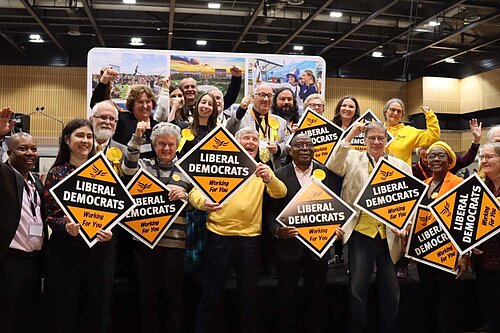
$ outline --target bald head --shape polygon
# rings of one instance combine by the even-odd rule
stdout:
[[[266,115],[269,111],[271,107],[272,103],[273,95],[273,90],[270,85],[262,84],[256,88],[254,95],[253,106],[258,113],[262,115]]]
[[[22,132],[18,132],[11,136],[8,143],[8,153],[10,164],[14,168],[26,178],[28,174],[33,168],[35,166],[38,159],[38,155],[37,146],[34,139],[30,134]]]

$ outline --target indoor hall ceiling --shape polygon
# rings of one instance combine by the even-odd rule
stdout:
[[[205,0],[136,0],[136,4],[124,4],[122,0],[0,0],[0,64],[72,66],[86,66],[86,53],[93,47],[134,48],[130,43],[132,37],[141,38],[144,45],[137,48],[182,50],[320,55],[327,61],[327,76],[378,79],[412,79],[423,76],[444,76],[460,78],[500,67],[500,0],[455,0],[451,1],[429,0],[414,1],[410,0],[280,0],[218,1],[221,5],[220,9],[209,9]],[[30,34],[39,34],[45,43],[29,43]],[[206,46],[195,45],[199,38],[208,41]],[[330,17],[331,11],[342,12],[342,17]],[[303,51],[294,51],[293,46],[303,46]],[[374,51],[381,52],[382,57],[372,57]],[[451,57],[456,63],[444,62]],[[431,27],[431,20],[440,24]]]

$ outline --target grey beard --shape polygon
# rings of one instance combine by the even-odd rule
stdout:
[[[97,141],[106,141],[111,138],[114,134],[114,131],[111,129],[95,129],[94,131],[94,135]]]

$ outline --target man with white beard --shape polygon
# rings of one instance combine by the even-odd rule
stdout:
[[[121,177],[121,170],[120,166],[126,150],[126,146],[115,141],[112,138],[115,132],[119,113],[113,102],[110,100],[105,100],[94,105],[89,119],[92,121],[96,151],[98,152],[103,151],[107,158],[113,165]]]

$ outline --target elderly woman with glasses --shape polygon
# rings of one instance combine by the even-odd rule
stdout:
[[[405,112],[405,105],[400,99],[394,98],[385,103],[383,112],[386,122],[385,124],[389,132],[395,139],[387,146],[387,154],[401,159],[411,166],[412,150],[418,147],[425,147],[430,145],[439,140],[440,134],[440,129],[437,117],[429,107],[421,106],[421,108],[424,113],[426,120],[426,130],[422,130],[411,126],[408,126],[401,122]]]
[[[305,111],[308,107],[309,108],[317,113],[321,115],[323,115],[325,111],[326,102],[320,94],[316,93],[310,95],[305,99],[303,108]]]
[[[135,241],[133,254],[139,292],[141,323],[141,332],[159,332],[167,330],[174,332],[182,332],[183,300],[182,294],[183,286],[183,268],[186,233],[186,226],[185,213],[181,212],[153,250],[138,241]],[[174,164],[177,160],[176,151],[181,139],[180,128],[173,124],[164,122],[157,125],[152,129],[151,138],[152,144],[156,157],[150,158],[139,158],[140,148],[143,144],[145,127],[138,124],[136,130],[129,143],[123,164],[124,174],[134,175],[141,166],[170,188],[169,200],[173,201],[187,198],[187,193],[193,187]]]
[[[478,292],[484,315],[487,319],[488,329],[490,333],[500,331],[500,318],[497,311],[500,307],[500,237],[498,234],[483,243],[476,249],[473,250],[473,266],[476,276]],[[480,158],[485,176],[485,183],[497,199],[500,200],[500,142],[488,143],[483,147]]]
[[[418,274],[423,287],[429,328],[429,332],[459,332],[460,326],[460,318],[456,315],[460,313],[460,298],[459,279],[464,274],[467,269],[468,263],[468,256],[464,255],[458,261],[457,269],[458,273],[456,277],[452,274],[427,265],[421,264],[417,265]],[[433,175],[424,182],[429,185],[427,194],[422,201],[422,205],[427,205],[443,195],[451,189],[463,181],[463,179],[449,172],[456,164],[456,155],[448,144],[442,141],[438,141],[431,145],[428,150],[428,162]]]

